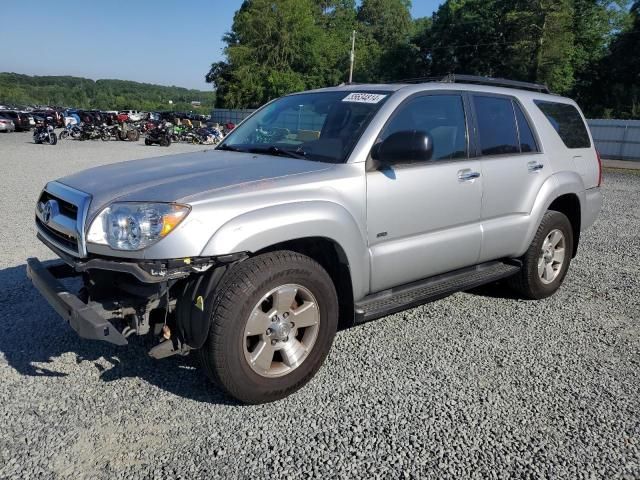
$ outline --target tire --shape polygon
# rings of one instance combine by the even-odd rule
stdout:
[[[110,134],[105,133],[101,135],[101,140],[107,142],[105,141],[110,141],[111,137]]]
[[[277,251],[256,256],[234,266],[226,273],[218,287],[205,300],[205,312],[212,317],[208,337],[199,352],[204,371],[210,379],[237,400],[249,404],[257,404],[275,401],[293,393],[310,381],[324,361],[331,347],[338,326],[338,303],[336,291],[329,275],[318,263],[306,256],[290,251]],[[279,311],[266,322],[270,325],[274,318],[283,323],[288,318],[303,321],[295,312],[308,302],[315,303],[316,309],[305,308],[305,312],[316,317],[318,323],[302,328],[289,325],[285,331],[279,330],[279,340],[268,339],[267,335],[275,335],[270,328],[254,337],[247,335],[247,321],[266,306],[267,311],[275,307],[260,301],[272,292],[298,292],[282,296],[286,305],[290,297],[295,299],[290,305],[298,305],[287,314]],[[250,360],[265,339],[264,346],[277,345],[271,349],[280,352],[267,357],[268,370],[258,371],[258,366]],[[308,349],[302,353],[297,347],[307,344]],[[250,352],[249,345],[253,339],[255,351]],[[293,353],[288,361],[285,352]],[[276,296],[271,296],[271,302],[275,303]],[[270,315],[266,314],[260,318],[268,319]],[[262,331],[260,326],[256,331]]]
[[[164,147],[169,147],[171,144],[171,138],[167,136],[165,136],[161,138],[159,144]]]
[[[152,142],[147,138],[145,138],[145,145],[147,146],[151,146],[152,144]]]
[[[57,143],[57,136],[55,133],[51,133],[49,137],[49,144],[52,145],[56,145]]]
[[[130,141],[134,142],[139,140],[139,136],[140,136],[139,132],[136,130],[131,130],[127,132],[126,138]]]
[[[545,214],[528,250],[522,258],[523,267],[519,274],[509,279],[509,284],[513,290],[526,299],[538,300],[552,296],[562,285],[570,264],[573,252],[574,238],[572,226],[568,218],[562,213],[555,211],[549,211]],[[552,244],[559,238],[554,232],[560,232],[562,238],[552,251],[548,250],[549,243],[545,243],[550,239]],[[560,258],[559,250],[563,250],[562,262],[558,264],[554,263]]]
[[[68,131],[64,130],[59,134],[59,139],[62,140],[68,139],[70,135]]]

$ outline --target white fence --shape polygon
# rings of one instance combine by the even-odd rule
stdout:
[[[587,120],[597,147],[603,158],[621,160],[640,161],[640,120]]]
[[[640,161],[640,120],[594,120],[587,120],[592,133],[598,150],[604,158],[621,160]],[[223,123],[230,121],[237,124],[255,111],[251,109],[215,109],[212,113],[212,118],[214,122]]]

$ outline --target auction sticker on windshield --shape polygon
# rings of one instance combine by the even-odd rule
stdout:
[[[380,94],[366,93],[351,93],[341,101],[346,102],[363,103],[376,104],[383,100],[387,95]]]

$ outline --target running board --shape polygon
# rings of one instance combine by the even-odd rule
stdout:
[[[498,261],[490,262],[459,270],[383,291],[366,297],[355,305],[355,324],[361,324],[384,317],[388,315],[419,306],[429,302],[443,298],[454,293],[468,290],[499,280],[512,276],[520,271],[521,263],[516,260],[509,260],[509,263]]]

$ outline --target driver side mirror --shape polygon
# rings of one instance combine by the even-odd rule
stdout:
[[[431,160],[433,156],[433,138],[429,133],[422,131],[414,130],[396,132],[374,146],[371,152],[371,156],[373,160],[382,165],[389,165],[401,163],[410,163],[423,162]]]

